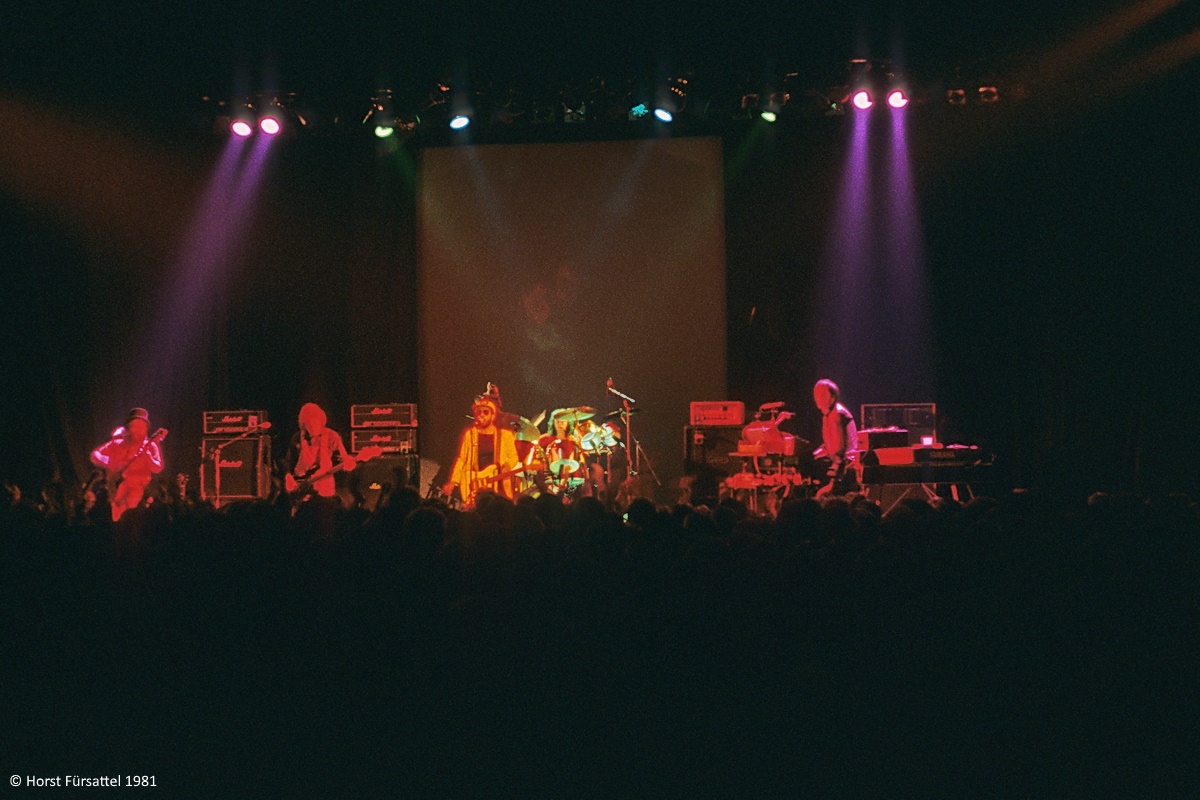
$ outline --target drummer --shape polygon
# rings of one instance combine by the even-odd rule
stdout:
[[[546,453],[547,466],[551,474],[551,478],[559,487],[566,488],[576,487],[584,483],[587,473],[577,431],[578,422],[592,415],[577,408],[560,408],[550,413],[551,432],[538,441]]]

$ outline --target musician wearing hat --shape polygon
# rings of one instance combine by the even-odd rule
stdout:
[[[499,405],[495,396],[487,394],[477,398],[472,407],[473,425],[463,433],[457,457],[453,466],[450,479],[441,489],[448,498],[457,486],[466,507],[473,507],[478,491],[491,490],[511,499],[515,496],[512,479],[520,464],[514,431],[496,424]]]
[[[158,442],[161,434],[149,439],[149,415],[146,409],[137,407],[130,410],[125,425],[116,429],[109,441],[92,451],[89,458],[92,464],[104,470],[109,489],[109,500],[114,521],[119,520],[125,510],[139,505],[152,478],[163,470],[163,459]]]

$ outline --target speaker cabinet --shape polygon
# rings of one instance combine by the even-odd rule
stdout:
[[[419,487],[419,461],[416,455],[390,455],[379,457],[359,464],[353,472],[349,473],[348,486],[350,490],[365,508],[373,511],[383,497],[392,490],[401,486]]]
[[[742,459],[731,453],[736,453],[741,436],[742,426],[690,426],[684,426],[684,472],[689,475],[694,474],[702,467],[712,468],[727,475],[739,472],[742,467]]]
[[[271,440],[267,435],[234,440],[230,437],[207,437],[203,439],[201,452],[200,493],[202,499],[212,502],[219,507],[237,500],[256,499],[266,499],[270,493]],[[214,457],[219,449],[219,463]]]

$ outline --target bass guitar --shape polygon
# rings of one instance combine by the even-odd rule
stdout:
[[[527,465],[521,465],[510,470],[502,471],[497,464],[491,464],[483,469],[476,471],[464,471],[458,485],[464,508],[471,508],[475,505],[476,496],[480,491],[487,490],[496,491],[498,486],[503,482],[525,471]]]
[[[314,492],[316,483],[327,477],[347,470],[344,461],[324,470],[314,471],[298,479],[289,473],[285,478],[285,488],[288,498],[293,502],[300,501]],[[383,451],[380,446],[368,446],[359,451],[354,457],[355,467],[360,463],[369,461],[381,455]]]
[[[160,443],[168,434],[167,428],[159,428],[154,434],[146,439],[135,455],[117,469],[109,471],[106,480],[107,489],[113,521],[119,521],[126,511],[141,504],[149,482],[126,480],[125,473],[132,464],[147,453],[151,445]]]

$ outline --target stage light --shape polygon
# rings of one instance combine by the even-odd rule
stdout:
[[[887,96],[887,102],[890,107],[894,109],[901,109],[908,105],[909,101],[903,90],[897,89],[892,89]]]
[[[469,126],[471,121],[469,116],[459,114],[452,118],[449,123],[449,127],[453,130],[462,130]]]
[[[852,94],[852,103],[858,110],[867,110],[874,104],[868,91],[859,89]]]
[[[269,136],[277,135],[282,129],[280,122],[272,116],[266,116],[259,120],[259,128],[261,132]]]
[[[760,118],[769,123],[773,123],[777,120],[777,116],[776,112],[769,110],[765,110],[760,113]]]
[[[658,87],[655,93],[655,100],[654,115],[660,122],[667,123],[672,122],[676,114],[681,113],[686,108],[689,79],[683,77],[669,79]]]
[[[999,93],[997,87],[993,86],[980,86],[978,92],[978,99],[981,104],[990,104],[999,101]]]
[[[393,96],[397,93],[390,89],[385,88],[375,90],[368,109],[360,122],[378,138],[383,139],[398,135],[402,136],[412,134],[420,124],[421,120],[415,111],[399,112],[399,107],[410,109],[415,108],[419,102],[412,92],[403,92],[398,100]]]
[[[252,126],[247,121],[240,119],[233,121],[230,127],[231,132],[235,135],[243,138],[248,137],[252,134],[253,130]]]
[[[961,88],[953,88],[946,91],[946,96],[948,105],[955,106],[963,106],[967,104],[967,99],[965,90]]]

